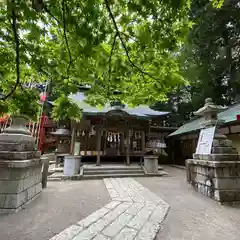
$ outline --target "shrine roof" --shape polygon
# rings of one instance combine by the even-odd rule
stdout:
[[[190,121],[183,125],[174,132],[167,136],[169,136],[170,137],[184,134],[199,130],[203,127],[201,125],[203,122],[203,117],[199,117]],[[230,124],[236,121],[237,119],[237,115],[240,114],[240,103],[236,103],[236,104],[229,106],[226,110],[219,113],[218,114],[218,119],[224,121],[224,124]]]
[[[101,109],[92,106],[85,101],[86,97],[84,93],[82,92],[78,92],[80,93],[73,94],[69,96],[83,111],[84,116],[85,115],[99,115],[108,113],[110,111],[115,110],[117,109],[109,104],[107,104]],[[120,110],[123,111],[130,115],[134,116],[138,118],[149,118],[153,117],[166,115],[170,113],[168,112],[156,111],[150,108],[149,106],[145,105],[140,105],[138,106],[133,108],[126,106]]]

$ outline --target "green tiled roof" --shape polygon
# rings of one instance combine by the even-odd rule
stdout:
[[[178,135],[198,130],[202,128],[201,125],[201,124],[203,121],[203,117],[201,117],[193,120],[183,125],[174,132],[169,135],[169,137]],[[239,114],[240,114],[240,103],[238,103],[229,107],[229,108],[222,112],[218,114],[218,119],[224,121],[224,123],[228,123],[232,122],[236,120],[236,115]]]
[[[84,93],[80,92],[69,96],[82,110],[83,111],[83,115],[98,115],[105,114],[110,111],[116,109],[109,104],[106,104],[103,109],[99,109],[95,107],[91,106],[86,102],[85,101],[86,97]],[[140,105],[134,108],[133,108],[126,106],[122,109],[120,110],[125,112],[128,114],[133,116],[137,118],[150,119],[153,117],[168,115],[170,113],[168,112],[156,111],[150,108],[149,106],[145,105]]]

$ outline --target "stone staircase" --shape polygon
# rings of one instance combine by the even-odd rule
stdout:
[[[83,166],[83,178],[86,179],[92,179],[112,177],[138,177],[144,176],[144,172],[142,168],[140,166],[136,165],[124,166],[123,164],[122,166],[118,165],[114,166],[115,165],[91,166],[85,165],[87,166]]]
[[[83,168],[83,179],[95,179],[108,178],[127,177],[145,177],[146,175],[143,169],[140,165],[132,165],[128,166],[122,165],[105,165],[99,166],[91,165],[84,165]],[[166,175],[166,173],[164,172],[162,167],[159,167],[159,174],[156,175]]]
[[[133,177],[138,177],[157,176],[161,176],[168,175],[163,169],[160,165],[157,172],[159,173],[152,175],[147,175],[144,171],[144,170],[141,166],[136,164],[128,166],[124,165],[113,164],[109,165],[110,164],[104,164],[100,166],[97,166],[93,164],[86,164],[81,167],[80,172],[78,175],[72,176],[73,177],[64,176],[63,172],[63,168],[56,168],[51,176],[48,177],[48,180],[52,181],[65,180],[82,180],[95,179],[112,178]]]

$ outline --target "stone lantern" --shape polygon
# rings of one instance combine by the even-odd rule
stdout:
[[[71,132],[65,126],[58,128],[55,132],[51,132],[51,134],[55,136],[57,139],[57,146],[56,153],[58,154],[62,154],[69,153],[70,151],[70,140]]]
[[[232,141],[219,131],[218,126],[221,121],[218,121],[217,114],[226,108],[215,105],[209,97],[205,102],[205,105],[196,112],[195,115],[204,117],[202,127],[206,129],[216,126],[216,129],[214,134],[210,154],[200,154],[197,152],[193,154],[193,159],[186,160],[187,174],[187,180],[197,191],[222,203],[231,203],[240,201],[240,163],[236,149],[232,147]]]
[[[232,141],[227,139],[227,137],[219,131],[218,126],[224,121],[222,121],[217,118],[217,114],[222,111],[226,109],[225,107],[215,105],[210,97],[205,100],[205,105],[196,112],[194,114],[197,116],[201,116],[205,119],[204,120],[201,125],[204,128],[216,127],[211,150],[211,154],[205,155],[200,155],[195,153],[193,156],[194,159],[217,160],[237,160],[238,158],[237,150],[236,149],[232,147]]]
[[[70,143],[71,133],[64,124],[63,126],[58,128],[55,132],[51,132],[51,134],[55,136],[57,139],[57,147],[55,151],[56,157],[56,162],[55,167],[61,166],[63,165],[64,159],[65,156],[70,154],[70,148],[71,144]]]

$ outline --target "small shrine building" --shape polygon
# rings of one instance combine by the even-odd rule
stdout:
[[[140,161],[146,152],[151,151],[155,151],[155,153],[166,158],[167,156],[165,151],[166,145],[164,140],[167,135],[175,130],[175,128],[167,127],[165,126],[165,122],[168,112],[155,111],[146,105],[141,105],[135,108],[131,108],[118,102],[107,104],[104,108],[100,109],[91,106],[85,102],[86,97],[83,91],[79,92],[79,93],[71,95],[70,98],[83,110],[83,116],[80,122],[71,122],[70,126],[71,132],[63,131],[66,133],[58,136],[58,142],[59,142],[57,151],[60,155],[62,152],[77,156],[81,156],[82,160],[89,160],[94,161],[98,166],[101,163],[112,161],[129,165],[132,160]]]

